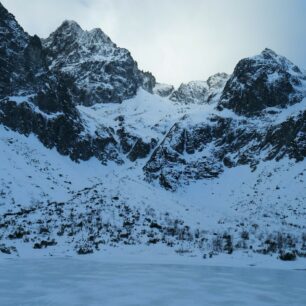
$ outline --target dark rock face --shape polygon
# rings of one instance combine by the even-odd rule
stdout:
[[[306,96],[305,87],[306,76],[300,69],[285,58],[266,48],[259,56],[240,61],[236,67],[234,72],[226,84],[214,114],[204,118],[202,123],[193,123],[193,117],[185,117],[179,122],[175,124],[144,168],[147,180],[159,180],[160,184],[167,189],[175,190],[182,183],[188,183],[193,180],[213,178],[221,174],[225,167],[230,168],[240,165],[248,165],[254,170],[259,162],[270,160],[278,160],[287,157],[298,162],[303,160],[306,156],[306,112],[303,100]],[[207,89],[210,84],[218,84],[216,77],[212,77],[199,89],[203,90],[199,97],[207,96]],[[188,92],[187,88],[174,93],[172,99],[182,97],[182,93]],[[222,111],[226,108],[232,110],[235,114]],[[189,101],[184,95],[181,101]],[[192,95],[200,91],[191,91]],[[293,104],[297,104],[295,108],[290,108]]]
[[[8,96],[24,94],[32,94],[46,86],[45,84],[49,82],[47,74],[48,73],[45,58],[40,39],[37,36],[31,37],[26,33],[11,14],[0,4],[0,89],[0,99]]]
[[[162,186],[168,189],[175,190],[180,183],[188,183],[193,180],[214,178],[221,174],[225,167],[230,168],[240,165],[249,165],[253,170],[261,161],[278,160],[287,157],[296,161],[302,161],[306,156],[306,112],[302,101],[305,97],[305,76],[300,69],[283,57],[276,55],[272,50],[265,50],[262,54],[254,58],[243,60],[237,65],[233,75],[226,84],[216,111],[201,123],[193,123],[193,117],[184,117],[173,126],[163,141],[156,149],[144,169],[146,177],[149,181],[158,180]],[[217,75],[209,79],[203,88],[219,88],[224,84],[219,79],[225,80],[226,76]],[[234,111],[238,116],[229,116],[221,112],[225,107]],[[300,102],[299,111],[290,111],[290,106]],[[200,97],[209,100],[207,90]],[[190,101],[184,97],[182,101]]]
[[[0,113],[0,122],[11,129],[19,133],[26,135],[34,133],[43,144],[50,149],[55,147],[61,155],[70,155],[72,160],[87,160],[95,155],[102,163],[107,163],[110,159],[118,163],[122,163],[117,151],[117,144],[110,131],[104,130],[103,137],[98,135],[94,138],[87,135],[81,136],[84,128],[77,112],[69,112],[46,116],[42,113],[33,111],[33,104],[26,102],[26,101],[18,104],[13,101],[7,100],[1,102]],[[64,102],[69,105],[69,101]],[[63,108],[68,107],[65,104]],[[108,132],[108,136],[104,135]]]
[[[134,145],[130,152],[129,151],[128,157],[130,160],[134,162],[135,161],[138,159],[142,159],[147,157],[150,153],[152,149],[154,149],[157,144],[157,141],[154,139],[152,139],[150,143],[147,143],[143,141],[143,140],[139,138]]]
[[[66,21],[42,43],[39,37],[35,36],[31,37],[22,28],[11,14],[0,4],[0,123],[18,132],[27,135],[34,133],[46,147],[51,148],[55,147],[60,154],[68,155],[74,160],[87,160],[94,156],[106,163],[109,159],[122,164],[121,148],[125,147],[127,140],[131,142],[130,150],[124,150],[124,154],[129,154],[130,159],[142,158],[149,154],[147,145],[139,139],[131,135],[127,135],[128,140],[122,139],[118,144],[114,137],[116,132],[104,126],[93,135],[87,133],[79,112],[76,106],[80,104],[91,105],[95,103],[120,102],[135,95],[140,86],[151,93],[155,83],[154,75],[139,70],[136,63],[127,50],[119,48],[99,29],[95,29],[89,32],[82,30],[78,24],[72,21]],[[133,151],[129,152],[136,145]]]
[[[24,81],[23,52],[28,42],[28,35],[15,20],[14,16],[9,13],[0,3],[0,74],[0,96],[3,97],[14,93],[14,87],[18,86],[23,85]],[[13,72],[17,72],[14,75]]]
[[[45,52],[42,47],[41,41],[39,37],[35,35],[35,36],[29,38],[29,41],[27,46],[24,51],[25,68],[28,73],[29,77],[32,81],[33,82],[37,81],[35,77],[35,74],[45,74],[47,71]]]
[[[174,190],[182,183],[187,185],[190,181],[202,179],[210,179],[218,176],[223,172],[225,167],[230,168],[240,165],[248,165],[254,170],[257,164],[263,161],[274,160],[280,160],[286,156],[298,162],[303,160],[306,156],[306,111],[302,111],[278,124],[274,123],[276,117],[263,117],[260,127],[257,120],[247,121],[243,118],[234,119],[213,115],[204,123],[193,125],[191,120],[186,119],[175,125],[166,137],[161,145],[157,148],[144,168],[148,181],[159,180],[160,184],[167,189]]]
[[[142,72],[138,69],[137,64],[131,56],[128,50],[117,47],[100,29],[94,29],[91,31],[83,31],[77,23],[72,21],[66,21],[42,43],[47,55],[47,60],[50,70],[56,73],[64,73],[69,75],[73,80],[80,92],[79,99],[79,103],[87,105],[91,105],[97,103],[121,102],[125,99],[133,97],[136,93],[140,85],[150,93],[155,84],[155,79],[151,74]]]
[[[149,72],[138,71],[138,83],[142,88],[150,93],[153,93],[153,90],[156,85],[156,80],[154,76]]]
[[[132,135],[126,131],[125,126],[125,120],[123,116],[120,116],[120,117],[116,119],[119,121],[119,128],[116,132],[117,137],[119,137],[119,142],[120,148],[122,153],[127,155],[128,159],[134,162],[138,159],[142,159],[148,157],[149,155],[156,146],[157,144],[157,140],[155,139],[151,139],[149,143],[144,141],[139,137]]]
[[[302,85],[306,78],[299,68],[284,57],[278,55],[271,50],[265,49],[260,55],[254,57],[241,60],[236,67],[233,74],[225,87],[219,105],[219,109],[228,108],[239,114],[249,116],[257,114],[266,108],[271,107],[285,107],[300,102],[304,96]]]

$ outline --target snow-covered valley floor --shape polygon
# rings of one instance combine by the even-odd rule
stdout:
[[[130,264],[103,263],[98,261],[63,258],[37,260],[9,260],[0,262],[0,305],[11,306],[39,306],[43,305],[88,306],[100,305],[107,306],[146,306],[197,305],[206,306],[222,305],[247,306],[271,305],[280,306],[284,305],[299,306],[306,305],[306,270],[296,270],[288,271],[272,269],[215,267],[191,265]]]

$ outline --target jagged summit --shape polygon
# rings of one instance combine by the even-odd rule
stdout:
[[[56,31],[64,28],[78,29],[82,30],[81,26],[75,21],[73,20],[69,20],[67,19],[63,21],[61,25],[60,25]]]
[[[128,50],[117,47],[101,29],[83,30],[77,22],[68,20],[64,21],[48,38],[41,41],[37,36],[33,38],[26,33],[11,14],[1,5],[0,10],[0,98],[9,95],[34,94],[41,90],[45,92],[51,89],[50,82],[54,83],[58,79],[66,79],[65,84],[68,91],[73,94],[73,99],[76,104],[92,105],[98,103],[120,103],[124,100],[134,96],[141,86],[150,93],[155,85],[155,78],[149,73],[145,73],[138,69],[137,63],[132,57]],[[57,109],[50,105],[54,102],[45,104],[49,104],[48,109]]]
[[[83,30],[79,24],[74,21],[66,20],[46,39],[43,40],[44,48],[48,49],[48,53],[49,57],[55,57],[61,55],[69,57],[67,60],[71,63],[72,61],[77,62],[79,61],[81,56],[86,60],[93,59],[94,56],[97,61],[98,59],[97,55],[104,59],[108,56],[112,55],[110,51],[115,47],[108,36],[103,33],[101,29],[95,29],[88,31]],[[53,62],[53,68],[58,63]],[[72,57],[75,53],[79,56]]]
[[[79,24],[75,21],[71,20],[65,20],[48,38],[44,40],[44,45],[49,48],[50,47],[54,47],[54,44],[58,44],[67,42],[72,43],[75,41],[80,41],[78,42],[84,44],[87,46],[96,44],[100,44],[101,49],[106,43],[107,45],[116,46],[107,35],[99,28],[95,28],[89,31],[83,30]]]
[[[26,39],[28,35],[16,20],[14,15],[8,12],[8,10],[0,3],[0,26],[1,30],[0,34],[1,36],[8,35],[12,35],[13,31],[15,35],[15,37],[9,37],[13,39],[14,39],[14,41],[19,43],[20,45],[25,46],[26,40]]]
[[[70,29],[76,31],[82,31],[82,28],[81,27],[76,21],[72,20],[64,20],[60,26],[59,26],[55,32],[59,31],[63,31],[65,29]]]
[[[271,49],[266,47],[261,53],[262,55],[267,56],[273,57],[277,57],[279,56],[275,51]]]
[[[252,58],[266,65],[268,61],[271,65],[279,66],[281,69],[285,70],[289,70],[290,73],[296,74],[300,76],[302,72],[301,71],[298,67],[285,57],[276,53],[276,52],[268,48],[265,48],[260,54],[260,55],[255,56]]]
[[[223,72],[224,73],[217,73],[211,76],[207,79],[207,83],[210,89],[211,88],[216,87],[220,87],[224,86],[225,82],[229,79],[229,75],[228,74]]]
[[[153,90],[153,93],[158,95],[162,97],[169,97],[174,90],[174,86],[167,84],[160,83],[156,83],[156,84]]]
[[[74,21],[64,21],[61,26],[46,39],[43,42],[44,49],[46,50],[47,60],[50,70],[64,74],[72,78],[80,93],[79,96],[79,104],[91,105],[96,103],[121,102],[125,99],[133,97],[136,93],[138,88],[142,86],[151,92],[153,84],[147,88],[148,80],[149,75],[145,75],[139,70],[136,62],[132,57],[129,51],[125,49],[117,47],[111,40],[102,30],[97,28],[90,31],[85,31]],[[152,75],[151,79],[155,80]]]
[[[181,84],[179,88],[171,94],[170,99],[175,102],[187,104],[210,104],[214,103],[218,101],[225,85],[229,77],[226,73],[218,73],[210,77],[209,77],[207,81],[192,81],[186,84]]]
[[[306,76],[300,69],[286,58],[277,54],[273,51],[269,49],[265,49],[262,53],[256,56],[243,59],[236,66],[233,74],[225,86],[219,105],[219,110],[223,107],[231,109],[237,113],[249,116],[251,115],[258,114],[263,110],[269,107],[279,107],[283,108],[290,105],[300,102],[303,98],[305,94],[305,84]]]

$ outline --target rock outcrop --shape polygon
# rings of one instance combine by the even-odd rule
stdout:
[[[253,57],[244,59],[239,62],[236,67],[233,74],[225,87],[219,104],[219,108],[228,108],[232,110],[237,114],[249,116],[256,114],[269,107],[279,107],[283,108],[301,101],[305,95],[305,87],[306,77],[297,66],[284,57],[276,54],[275,52],[269,49],[265,49],[260,55]]]
[[[220,97],[224,87],[229,77],[226,73],[219,73],[212,76],[206,81],[192,81],[186,84],[181,84],[180,87],[171,94],[170,99],[175,102],[187,104],[211,104],[218,101]]]

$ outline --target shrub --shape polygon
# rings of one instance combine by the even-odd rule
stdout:
[[[249,233],[248,232],[244,230],[243,232],[242,230],[241,237],[241,238],[245,240],[249,240]]]
[[[279,257],[281,260],[286,261],[292,261],[296,260],[296,256],[297,257],[295,252],[282,252]]]

